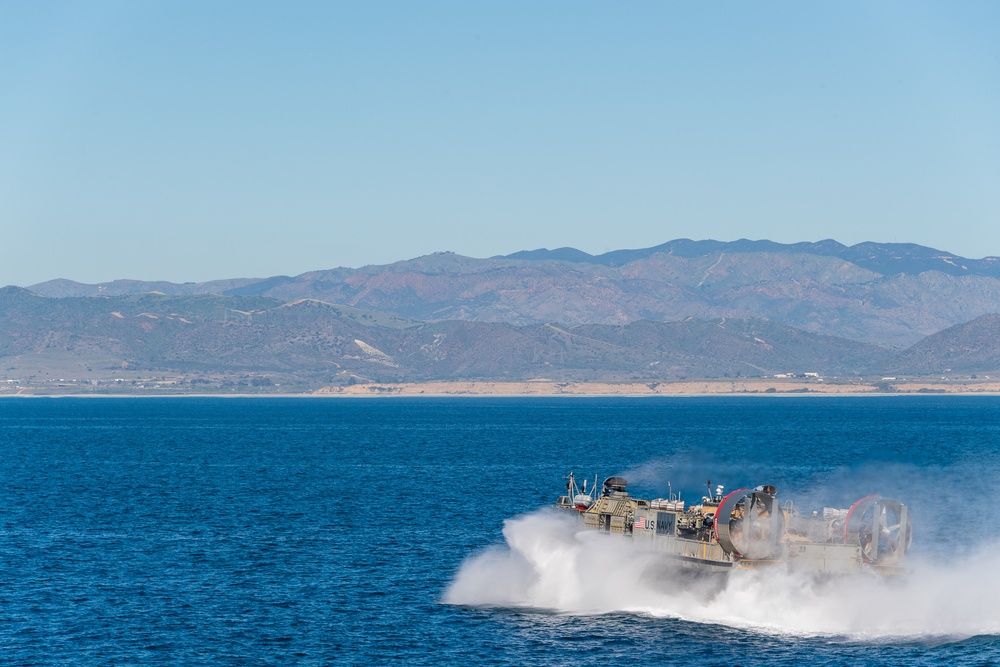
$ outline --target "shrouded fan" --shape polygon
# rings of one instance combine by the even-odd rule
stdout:
[[[861,499],[854,504],[848,512],[844,527],[844,543],[860,545],[864,559],[868,562],[879,564],[893,564],[899,562],[908,549],[912,540],[911,522],[905,505],[895,500],[873,495]]]
[[[716,512],[715,529],[717,540],[726,552],[738,554],[744,558],[756,560],[772,558],[780,556],[784,526],[784,514],[776,504],[774,487],[767,486],[752,490],[744,488],[731,492],[721,502]]]

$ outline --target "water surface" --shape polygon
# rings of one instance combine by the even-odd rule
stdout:
[[[999,478],[1000,398],[932,397],[804,397],[439,399],[145,398],[0,399],[0,645],[8,664],[343,664],[691,665],[989,664],[1000,660],[1000,582],[988,555],[1000,530],[990,498]],[[530,596],[510,606],[447,604],[446,595],[458,572],[485,552],[523,567],[506,539],[525,531],[525,517],[552,503],[570,469],[582,476],[625,474],[638,495],[664,495],[666,481],[695,500],[707,478],[730,487],[772,483],[783,497],[841,506],[873,490],[902,498],[912,507],[920,588],[871,595],[868,610],[829,616],[818,591],[775,590],[771,605],[756,581],[707,606],[675,605],[670,597],[646,599],[626,582],[609,592],[586,573],[565,580],[567,607],[537,604]],[[589,596],[611,600],[594,611],[585,604]],[[537,549],[557,548],[542,534]]]

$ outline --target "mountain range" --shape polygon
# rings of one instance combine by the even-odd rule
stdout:
[[[1000,261],[994,257],[972,260],[917,245],[865,243],[847,247],[834,241],[790,244],[744,240],[728,242],[680,240],[651,248],[592,255],[571,248],[531,250],[482,260],[443,252],[388,265],[335,269],[262,279],[244,278],[185,284],[128,280],[92,285],[63,280],[0,290],[0,364],[8,377],[85,370],[90,373],[267,374],[302,388],[334,383],[447,379],[659,380],[682,378],[746,377],[788,372],[812,372],[825,375],[973,373],[1000,370]]]
[[[1000,259],[991,256],[976,261],[918,245],[865,243],[847,247],[833,241],[790,244],[744,240],[732,242],[678,240],[643,250],[621,250],[594,256],[570,248],[521,252],[482,260],[443,252],[387,265],[313,271],[298,275],[179,284],[120,280],[91,286],[60,279],[30,286],[33,292],[49,297],[126,295],[154,291],[175,295],[267,296],[285,301],[307,298],[369,310],[385,311],[419,321],[455,320],[523,324],[625,324],[641,320],[678,321],[690,317],[701,319],[767,319],[814,333],[848,338],[894,349],[909,347],[929,334],[1000,310]]]

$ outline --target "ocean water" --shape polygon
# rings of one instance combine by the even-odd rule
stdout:
[[[0,660],[3,664],[364,665],[984,665],[1000,663],[1000,525],[997,488],[1000,477],[1000,397],[860,397],[375,399],[213,398],[0,399]],[[889,582],[865,577],[831,582],[752,572],[707,587],[663,568],[627,541],[582,533],[548,510],[572,469],[579,479],[624,474],[637,496],[665,496],[668,481],[690,501],[700,498],[706,480],[732,487],[769,483],[801,507],[844,506],[873,491],[908,503],[915,523],[909,576]]]

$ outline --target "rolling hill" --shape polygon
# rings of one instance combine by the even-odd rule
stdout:
[[[0,377],[33,375],[58,360],[62,373],[104,378],[129,373],[231,374],[236,373],[275,374],[303,386],[369,381],[411,381],[448,379],[659,380],[693,377],[743,377],[806,371],[828,374],[856,374],[887,365],[891,352],[869,344],[806,332],[768,320],[690,319],[674,322],[638,321],[623,325],[515,324],[461,321],[417,322],[386,313],[364,311],[313,300],[282,301],[268,297],[207,295],[183,296],[151,294],[104,297],[49,298],[11,287],[0,290],[0,366],[7,370]]]
[[[118,296],[154,291],[172,295],[215,295],[274,298],[283,302],[306,298],[428,322],[454,320],[525,325],[555,322],[565,326],[588,324],[619,325],[642,321],[675,322],[686,318],[768,320],[817,334],[839,337],[902,350],[931,334],[1000,310],[1000,263],[996,257],[973,260],[917,245],[864,243],[849,247],[830,240],[813,243],[780,244],[769,241],[694,241],[683,239],[641,250],[620,250],[595,256],[570,248],[528,251],[482,260],[443,252],[387,265],[332,269],[264,279],[234,279],[195,284],[151,283],[123,280],[92,286],[59,279],[30,287],[33,292],[51,297],[82,296]]]

